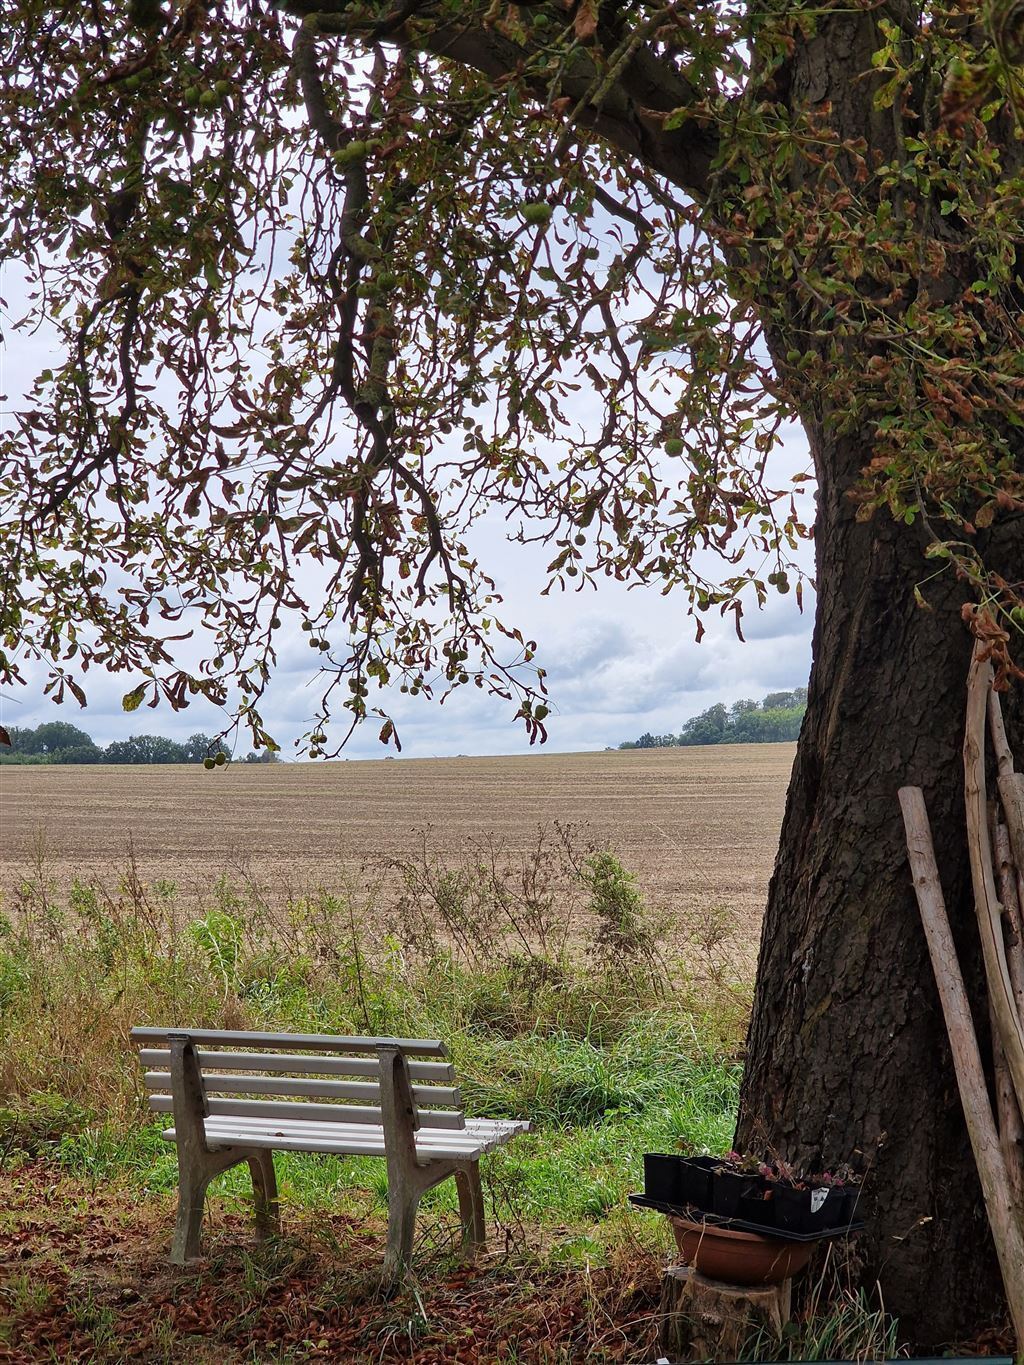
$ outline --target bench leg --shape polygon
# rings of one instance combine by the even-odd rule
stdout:
[[[455,1175],[463,1233],[463,1250],[470,1254],[486,1246],[486,1231],[482,1185],[478,1160],[455,1169]]]
[[[203,1217],[206,1191],[214,1172],[197,1163],[181,1163],[179,1171],[179,1193],[177,1215],[170,1256],[171,1265],[182,1266],[200,1255],[201,1226]]]
[[[396,1179],[389,1177],[388,1201],[388,1228],[387,1247],[383,1270],[385,1281],[395,1283],[403,1277],[411,1262],[414,1238],[416,1214],[423,1190],[421,1183],[408,1177]]]
[[[280,1220],[276,1177],[272,1150],[258,1150],[247,1158],[254,1190],[255,1220],[256,1235],[260,1240],[280,1234]]]
[[[211,1151],[196,1150],[195,1145],[178,1143],[179,1193],[176,1223],[172,1241],[170,1263],[179,1267],[201,1255],[201,1229],[208,1185],[215,1176],[255,1154],[235,1149],[223,1149]]]

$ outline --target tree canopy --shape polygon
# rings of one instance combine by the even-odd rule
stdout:
[[[678,734],[655,735],[648,732],[635,741],[625,741],[618,746],[621,750],[705,745],[723,743],[755,743],[793,741],[798,738],[801,723],[806,710],[807,688],[797,688],[792,691],[768,694],[761,703],[751,700],[736,701],[729,709],[724,703],[718,703],[686,721]]]
[[[0,443],[5,613],[0,682],[18,681],[30,660],[45,661],[52,695],[81,697],[90,663],[131,673],[125,706],[202,697],[234,705],[264,743],[258,703],[275,659],[275,633],[287,612],[299,614],[326,683],[320,735],[333,708],[364,718],[375,682],[428,694],[469,682],[511,698],[534,736],[548,715],[533,643],[500,620],[487,570],[466,548],[466,531],[495,509],[519,536],[549,544],[551,582],[581,591],[602,576],[683,586],[694,613],[729,611],[801,583],[791,552],[805,531],[787,480],[775,489],[769,466],[780,424],[809,401],[878,436],[870,466],[852,492],[866,517],[882,505],[903,521],[925,520],[933,568],[969,574],[1003,639],[1020,594],[987,572],[975,532],[1022,505],[1013,445],[1024,350],[1011,308],[1019,194],[1015,163],[991,134],[1014,118],[1016,31],[1010,22],[965,36],[959,17],[911,25],[879,11],[865,73],[870,121],[896,119],[905,132],[894,160],[832,127],[827,107],[788,108],[779,96],[795,35],[813,33],[819,11],[802,6],[561,5],[287,3],[47,5],[21,0],[7,7],[0,102],[9,134],[0,156],[4,257],[20,262],[31,291],[25,327],[45,319],[58,335],[63,358],[42,373]],[[925,281],[970,242],[971,278],[955,298],[937,298]],[[822,307],[804,323],[790,313],[794,282]],[[969,352],[984,329],[993,361],[979,370]],[[175,639],[197,640],[201,663],[182,664]],[[848,389],[866,342],[870,383]],[[942,103],[924,119],[913,106],[942,86]],[[295,570],[310,562],[317,587],[300,593]],[[768,358],[784,323],[789,349]]]
[[[46,722],[36,727],[12,727],[8,735],[10,746],[0,747],[0,764],[81,764],[200,763],[216,754],[220,745],[211,737],[197,732],[183,742],[156,735],[133,735],[126,739],[113,741],[104,748],[100,746],[83,730],[64,722]],[[261,754],[276,758],[264,749]]]

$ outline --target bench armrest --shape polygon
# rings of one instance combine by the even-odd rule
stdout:
[[[205,1150],[205,1118],[210,1112],[195,1044],[187,1033],[168,1033],[170,1048],[170,1072],[174,1119],[179,1144],[184,1140],[187,1145],[195,1144],[199,1150]]]

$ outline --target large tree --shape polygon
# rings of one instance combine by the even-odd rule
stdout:
[[[538,737],[548,713],[534,644],[498,619],[494,591],[465,534],[486,512],[551,547],[552,582],[580,589],[602,575],[678,588],[696,624],[776,592],[799,591],[798,540],[814,534],[817,596],[813,676],[764,931],[738,1139],[794,1159],[846,1160],[856,1148],[870,1166],[865,1270],[918,1343],[945,1342],[998,1318],[1001,1297],[904,860],[895,789],[911,781],[928,793],[949,899],[975,984],[969,882],[960,824],[958,749],[970,630],[988,635],[1005,684],[1023,619],[1024,514],[1020,91],[1024,12],[1020,0],[954,3],[642,0],[92,0],[91,4],[4,0],[0,81],[2,242],[31,289],[28,326],[44,318],[62,347],[1,439],[3,681],[18,682],[24,661],[44,661],[54,695],[81,698],[88,665],[128,672],[126,707],[201,696],[234,705],[260,745],[271,741],[258,711],[280,629],[300,615],[326,683],[310,751],[333,752],[348,728],[376,711],[385,741],[396,738],[378,683],[420,695],[469,683],[507,697]],[[812,450],[818,505],[811,533],[775,463],[781,423],[801,420]],[[205,650],[199,667],[181,664],[172,639],[190,632]]]

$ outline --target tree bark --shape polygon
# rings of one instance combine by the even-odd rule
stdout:
[[[902,1334],[923,1350],[964,1338],[1006,1316],[1003,1296],[907,864],[896,789],[907,784],[923,787],[932,821],[943,886],[979,1036],[986,1047],[989,1031],[965,833],[961,751],[971,638],[961,622],[962,589],[944,577],[924,589],[933,610],[917,606],[913,587],[928,575],[918,534],[881,516],[859,525],[845,493],[867,456],[854,441],[835,441],[812,423],[809,434],[819,473],[817,545],[818,603],[809,694],[764,926],[736,1145],[746,1148],[770,1147],[789,1160],[834,1163],[861,1155],[869,1170],[862,1204],[869,1280],[878,1277],[886,1308],[900,1318]],[[1024,526],[1005,526],[993,548],[1008,578],[1024,576]],[[1005,708],[1010,746],[1020,755],[1022,733],[1019,697]]]

